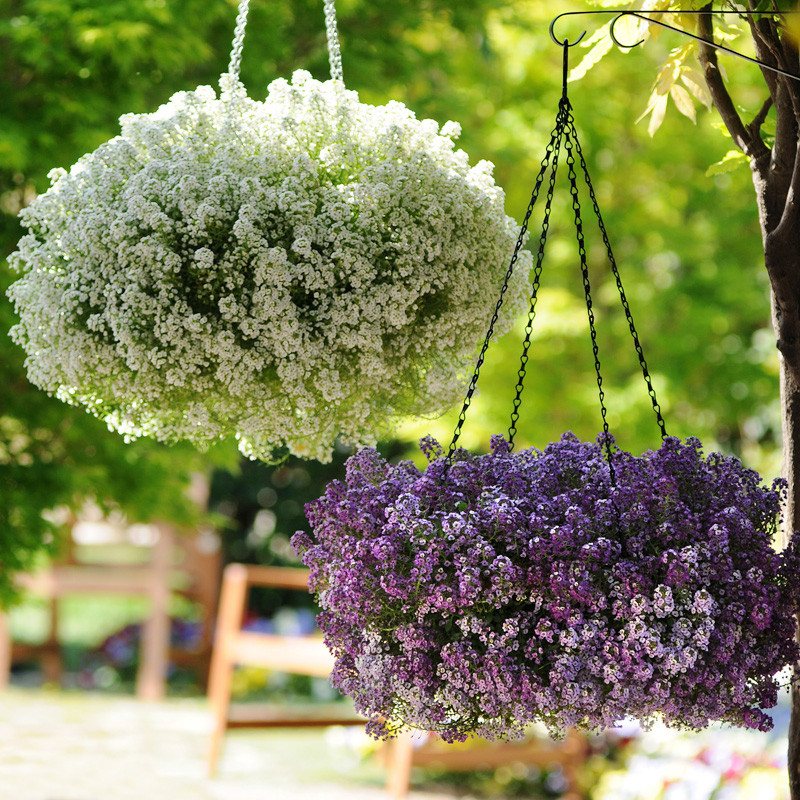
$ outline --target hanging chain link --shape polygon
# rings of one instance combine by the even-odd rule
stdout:
[[[330,68],[331,79],[335,81],[343,82],[343,76],[341,55],[338,34],[335,4],[335,0],[324,0],[324,9]]]
[[[324,0],[324,12],[331,76],[333,80],[343,82],[343,76],[341,54],[337,28],[335,0]],[[235,85],[239,80],[244,39],[250,0],[240,0],[229,62],[228,73],[230,77],[231,85]]]
[[[603,436],[610,472],[611,486],[615,485],[615,474],[609,432],[607,413],[597,338],[596,325],[587,260],[585,240],[575,165],[575,144],[573,119],[570,113],[566,127],[564,147],[567,153],[566,159],[578,247],[578,251],[591,338],[599,401],[603,425]]]
[[[238,84],[240,71],[244,37],[250,0],[240,0],[229,63],[228,73],[232,85]]]
[[[555,149],[560,140],[563,130],[563,123],[560,110],[555,127],[553,130],[537,175],[530,199],[516,243],[484,341],[478,357],[474,371],[468,386],[465,398],[446,457],[447,462],[451,463],[478,381],[481,368],[484,362],[486,352],[489,346],[505,295],[509,285],[519,253],[524,243],[530,218],[539,195],[540,189]]]
[[[552,152],[552,163],[538,248],[536,258],[528,316],[525,328],[525,334],[518,373],[518,377],[508,433],[509,446],[513,449],[514,439],[517,431],[516,424],[520,416],[519,411],[526,373],[539,288],[553,197],[554,193],[560,147],[567,119],[566,108],[563,103],[560,103],[555,127],[552,133],[549,147]],[[537,196],[544,173],[543,169],[539,174],[534,192]],[[527,223],[532,205],[526,218]],[[549,159],[549,152],[545,159]],[[544,159],[541,166],[545,166]]]
[[[570,123],[571,134],[574,138],[575,150],[578,155],[589,193],[612,271],[634,344],[638,359],[660,430],[663,440],[668,436],[665,424],[639,338],[634,322],[632,313],[623,286],[621,278],[611,246],[596,196],[579,142],[573,119]]]
[[[548,169],[551,168],[533,277],[529,309],[508,436],[509,445],[513,448],[527,368],[546,242],[547,238],[559,156],[563,145],[565,152],[579,258],[588,318],[600,408],[603,425],[603,437],[610,474],[611,486],[615,485],[616,479],[601,367],[580,200],[576,163],[580,165],[599,227],[648,391],[662,436],[667,437],[665,425],[618,269],[578,137],[567,92],[568,58],[569,43],[565,39],[563,62],[563,90],[555,125],[545,152],[515,248],[471,379],[446,458],[447,466],[451,463],[478,381],[479,375],[520,250],[523,244],[532,212]]]

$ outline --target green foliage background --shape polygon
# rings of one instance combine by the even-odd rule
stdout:
[[[671,434],[700,436],[709,447],[722,447],[769,474],[778,473],[777,361],[769,322],[768,295],[755,210],[747,169],[706,178],[705,171],[731,148],[708,112],[701,112],[696,126],[671,109],[655,139],[633,121],[643,112],[659,60],[680,41],[664,36],[646,51],[610,55],[570,88],[578,130]],[[215,81],[225,69],[236,10],[234,0],[7,0],[0,12],[0,259],[10,254],[21,233],[15,213],[46,185],[50,168],[67,166],[117,132],[120,113],[150,111],[176,91]],[[561,53],[546,33],[551,16],[583,5],[534,0],[391,0],[338,0],[345,82],[367,102],[403,101],[421,116],[462,123],[461,145],[473,159],[490,158],[507,193],[507,212],[521,219],[554,120],[561,89]],[[8,571],[27,567],[53,531],[40,511],[89,496],[112,499],[137,518],[186,519],[189,510],[181,495],[190,471],[209,466],[209,456],[143,441],[129,445],[85,413],[48,398],[25,381],[21,352],[4,336],[0,337],[0,601],[9,595]],[[518,443],[542,445],[569,429],[591,438],[600,427],[590,347],[564,184],[553,215]],[[321,1],[252,0],[241,75],[252,97],[263,98],[269,81],[303,67],[322,79],[328,74]],[[600,243],[590,239],[590,261],[611,425],[622,447],[635,451],[658,445],[658,433]],[[489,435],[507,429],[523,323],[491,349],[461,443],[486,448]],[[760,106],[758,69],[724,61],[742,105]],[[455,422],[455,411],[440,420],[403,422],[398,436],[410,442],[428,430],[447,442]],[[561,34],[574,37],[594,20],[567,21]],[[13,322],[13,311],[0,300],[0,325],[5,332]],[[232,447],[211,458],[231,465]],[[4,288],[13,277],[3,265],[0,280]]]

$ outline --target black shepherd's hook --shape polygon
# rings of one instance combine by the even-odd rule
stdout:
[[[631,48],[642,44],[644,40],[631,44],[625,44],[619,41],[615,32],[615,28],[620,19],[626,16],[632,16],[658,26],[681,34],[685,36],[704,43],[709,46],[755,64],[763,68],[796,80],[800,80],[800,76],[770,65],[760,60],[750,57],[732,49],[645,15],[654,12],[645,10],[593,10],[566,12],[559,14],[551,21],[549,29],[551,39],[561,47],[571,47],[579,43],[586,34],[585,30],[576,41],[559,40],[555,33],[556,22],[564,16],[607,14],[615,15],[610,25],[609,34],[614,43],[623,48]],[[718,11],[696,10],[671,10],[665,13],[675,13],[696,15],[705,14],[721,14],[725,15],[734,14],[740,16],[764,16],[764,12],[722,10]]]

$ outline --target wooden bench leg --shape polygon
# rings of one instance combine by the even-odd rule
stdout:
[[[0,610],[0,691],[5,689],[9,686],[12,661],[12,644],[8,617]]]
[[[214,644],[209,675],[208,694],[214,718],[214,728],[212,733],[209,751],[209,774],[212,778],[216,772],[226,730],[231,697],[231,688],[234,665],[231,659],[230,648],[230,639],[240,628],[247,599],[247,571],[241,564],[230,564],[224,569],[219,608],[214,635]]]
[[[567,783],[567,791],[563,796],[563,800],[582,800],[585,796],[580,786],[579,775],[580,767],[585,763],[587,750],[585,738],[570,730],[562,744],[563,757],[562,766],[563,775]]]
[[[393,800],[399,800],[408,794],[413,753],[413,743],[410,733],[403,733],[388,743],[389,749],[387,763],[388,772],[387,776],[386,791]]]
[[[169,581],[173,544],[172,532],[166,525],[159,525],[159,536],[154,548],[151,593],[151,615],[142,627],[142,634],[140,646],[140,663],[136,681],[136,693],[138,698],[147,701],[156,701],[164,698],[166,691],[166,680],[169,663],[171,624],[169,609],[171,591]]]
[[[48,638],[41,651],[41,666],[45,684],[55,686],[61,686],[63,677],[63,665],[59,635],[59,596],[52,596],[49,601],[49,631]]]
[[[222,750],[222,746],[227,727],[233,671],[235,666],[227,660],[219,663],[212,663],[209,685],[209,695],[214,721],[214,725],[211,736],[208,759],[209,776],[213,778],[216,773]]]

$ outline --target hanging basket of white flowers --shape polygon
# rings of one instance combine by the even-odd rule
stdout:
[[[26,350],[29,379],[67,402],[82,405],[126,436],[150,435],[165,441],[187,439],[199,444],[234,435],[244,453],[267,460],[285,452],[327,460],[338,437],[352,446],[373,443],[397,414],[435,415],[456,401],[469,359],[494,304],[492,288],[500,282],[519,229],[504,212],[502,191],[495,185],[487,161],[470,167],[466,153],[453,148],[459,125],[419,121],[402,103],[368,106],[342,84],[332,0],[326,0],[332,79],[321,83],[302,71],[271,84],[265,101],[249,100],[238,77],[248,0],[242,0],[230,66],[218,95],[210,86],[176,94],[154,113],[122,116],[121,134],[82,158],[70,171],[53,171],[51,188],[21,213],[27,230],[10,262],[21,275],[9,291],[20,318],[11,335]],[[510,287],[511,308],[517,307],[531,255],[520,252],[521,280]]]

